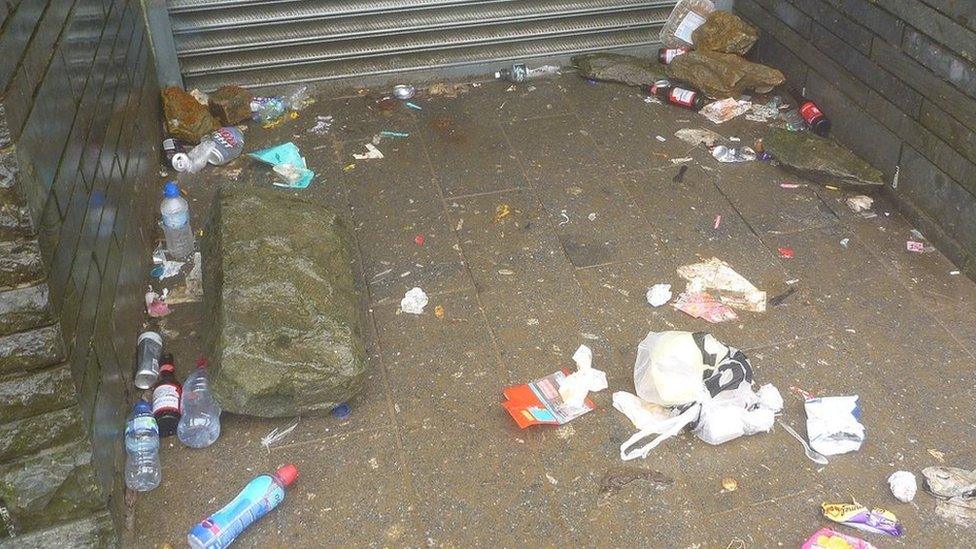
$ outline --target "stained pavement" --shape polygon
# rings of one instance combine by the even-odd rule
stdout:
[[[292,435],[267,452],[260,437],[291,422],[224,415],[222,437],[210,448],[192,451],[167,438],[162,451],[162,486],[135,498],[127,546],[181,546],[189,527],[232,497],[251,476],[292,461],[302,473],[281,507],[241,536],[238,547],[572,545],[726,548],[737,537],[748,547],[795,546],[827,521],[818,516],[821,502],[849,500],[892,509],[908,531],[902,539],[865,536],[880,546],[969,547],[972,533],[946,524],[934,514],[934,500],[921,491],[913,504],[900,504],[889,494],[885,478],[893,471],[939,464],[928,450],[942,451],[947,464],[976,468],[973,363],[976,358],[976,286],[939,253],[914,254],[904,248],[912,227],[880,197],[875,203],[876,218],[857,217],[842,203],[847,194],[813,185],[784,190],[779,182],[806,182],[765,163],[727,165],[673,137],[681,127],[705,127],[750,143],[764,126],[740,119],[716,127],[690,110],[645,103],[637,90],[567,76],[506,91],[508,84],[487,83],[455,98],[420,98],[421,110],[381,110],[370,97],[317,101],[296,119],[271,130],[249,128],[247,150],[293,139],[318,175],[308,189],[294,192],[337,209],[357,235],[356,266],[369,319],[368,351],[375,372],[348,418],[303,417]],[[649,330],[706,330],[750,355],[758,382],[777,384],[787,401],[783,420],[805,432],[802,402],[788,391],[795,386],[817,394],[860,394],[868,439],[859,453],[834,458],[822,468],[804,458],[800,445],[781,429],[711,447],[688,433],[667,441],[638,464],[675,478],[664,490],[637,481],[612,496],[597,495],[603,473],[619,465],[618,448],[634,429],[609,403],[612,390],[631,390],[636,345]],[[795,284],[799,291],[764,314],[742,313],[736,322],[711,325],[668,307],[652,308],[643,299],[647,286],[664,281],[683,288],[676,267],[714,256],[722,258],[772,296]],[[571,354],[581,342],[594,349],[594,366],[607,371],[611,389],[593,396],[598,409],[560,428],[518,429],[499,405],[502,388],[572,366]],[[183,178],[198,227],[216,185],[270,185],[271,171],[245,159]],[[178,305],[163,327],[183,375],[201,352],[198,304]],[[410,132],[408,139],[384,139],[379,145],[383,160],[355,161],[350,156],[375,134],[384,129]],[[398,314],[399,298],[414,285],[431,295],[424,315]],[[308,133],[319,114],[335,117],[327,136]],[[679,157],[693,157],[682,182],[673,182]],[[723,493],[721,479],[736,477],[739,490]],[[780,246],[793,247],[794,259],[779,258]],[[512,213],[495,220],[502,204]]]

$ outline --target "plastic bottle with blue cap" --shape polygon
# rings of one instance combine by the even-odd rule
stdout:
[[[171,180],[164,185],[163,194],[164,198],[161,203],[160,209],[167,250],[174,259],[183,259],[189,256],[194,250],[194,238],[190,223],[188,202],[181,196],[179,186]]]

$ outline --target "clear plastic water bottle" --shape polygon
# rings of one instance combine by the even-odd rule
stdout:
[[[171,162],[174,169],[180,172],[196,173],[202,169],[208,164],[219,165],[226,164],[241,154],[244,144],[243,134],[235,127],[223,127],[201,138],[201,142],[187,152],[177,152],[173,154]]]
[[[158,454],[159,444],[158,428],[149,403],[140,399],[134,406],[125,428],[125,447],[127,454],[127,459],[125,467],[125,483],[129,489],[137,491],[148,491],[157,487],[161,480],[161,468]]]
[[[160,208],[167,249],[170,255],[177,259],[184,259],[194,251],[194,238],[190,224],[188,203],[180,194],[179,186],[175,182],[171,181],[164,185],[163,199]]]
[[[197,361],[197,369],[185,379],[182,392],[182,414],[177,429],[177,436],[182,443],[191,448],[204,448],[214,443],[220,435],[220,417],[221,410],[210,388],[205,359]]]

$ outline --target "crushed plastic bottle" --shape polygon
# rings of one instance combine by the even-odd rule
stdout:
[[[299,474],[295,465],[288,464],[280,468],[272,475],[260,475],[249,482],[234,499],[218,511],[193,527],[188,534],[187,539],[189,546],[194,549],[217,549],[227,547],[250,525],[278,506],[285,497],[285,488],[292,484]]]
[[[720,144],[712,149],[712,156],[720,162],[727,163],[731,163],[748,162],[756,160],[757,156],[756,152],[750,147],[731,148]]]
[[[183,385],[181,400],[181,415],[177,428],[177,436],[182,443],[191,448],[204,448],[214,443],[220,435],[220,416],[221,410],[210,388],[206,367],[207,363],[205,359],[200,359],[197,363],[197,369],[186,378]]]
[[[194,238],[190,224],[188,203],[180,194],[180,190],[176,182],[171,181],[165,184],[163,194],[164,198],[161,203],[160,210],[165,238],[167,251],[174,259],[184,259],[194,251]]]
[[[149,403],[140,399],[135,405],[126,423],[124,438],[127,457],[125,468],[125,483],[128,488],[135,491],[148,491],[157,487],[161,480],[161,468],[158,454],[159,442],[158,427]]]
[[[172,157],[172,165],[174,169],[180,172],[196,173],[203,169],[207,164],[220,165],[226,164],[241,154],[244,144],[243,134],[236,127],[223,127],[202,138],[200,143],[187,152],[177,152]]]
[[[494,73],[495,78],[517,83],[549,77],[558,76],[560,73],[560,67],[553,65],[544,65],[534,68],[527,68],[525,64],[521,63],[515,63],[509,68],[502,69]]]

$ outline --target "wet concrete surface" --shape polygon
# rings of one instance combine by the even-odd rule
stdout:
[[[879,197],[868,220],[848,211],[844,192],[810,184],[789,190],[779,182],[808,183],[765,163],[719,164],[708,153],[674,138],[677,129],[703,127],[751,143],[764,125],[738,119],[717,127],[693,112],[644,102],[637,90],[567,76],[527,87],[488,82],[456,98],[416,98],[423,111],[378,109],[371,98],[319,99],[295,119],[273,129],[248,128],[247,150],[294,140],[318,175],[308,189],[290,192],[321,201],[347,219],[357,238],[356,266],[371,324],[367,344],[374,371],[364,395],[352,401],[349,418],[302,417],[294,432],[268,451],[260,437],[292,422],[224,415],[221,438],[210,449],[190,450],[171,438],[163,442],[163,485],[134,499],[128,547],[182,547],[189,527],[231,498],[253,476],[291,461],[302,473],[281,507],[240,536],[238,547],[387,546],[635,546],[689,548],[766,547],[794,547],[827,521],[820,516],[820,503],[850,500],[891,509],[908,532],[901,539],[862,535],[880,547],[971,547],[974,533],[946,523],[934,514],[934,499],[921,491],[913,504],[898,503],[887,490],[887,475],[940,463],[929,451],[941,452],[947,465],[976,468],[973,362],[976,357],[976,286],[938,252],[918,254],[905,250],[912,227]],[[675,479],[670,487],[636,481],[611,494],[598,494],[603,474],[621,465],[617,448],[635,429],[610,405],[613,390],[633,390],[632,371],[637,344],[649,330],[706,330],[750,355],[758,383],[776,383],[787,401],[782,419],[805,433],[802,401],[788,390],[794,386],[821,395],[860,394],[868,439],[858,453],[835,457],[823,468],[806,459],[799,444],[781,429],[711,447],[688,433],[667,441],[638,464]],[[711,325],[668,307],[650,308],[643,297],[648,286],[664,281],[683,288],[676,267],[714,256],[721,258],[773,296],[794,284],[799,290],[767,313],[741,313],[738,321]],[[519,430],[499,405],[503,388],[572,367],[571,354],[583,342],[594,350],[594,366],[607,372],[611,389],[592,396],[598,409],[564,426]],[[217,185],[270,185],[274,175],[264,166],[244,159],[182,178],[198,227]],[[182,374],[202,353],[199,303],[174,305],[162,328]],[[351,155],[381,129],[410,132],[409,138],[382,140],[383,160],[354,161]],[[398,312],[399,300],[414,285],[430,294],[430,303],[420,317]],[[308,133],[319,114],[335,117],[326,135]],[[678,157],[693,157],[682,183],[673,182]],[[736,492],[722,491],[725,476],[739,480]],[[776,250],[792,246],[795,258],[782,259]]]

